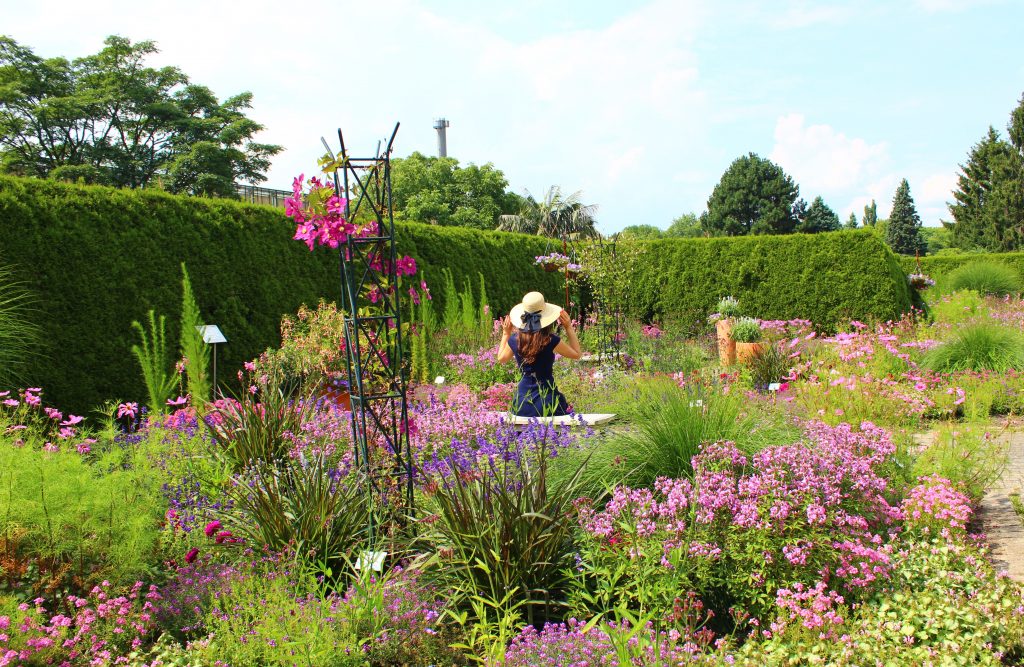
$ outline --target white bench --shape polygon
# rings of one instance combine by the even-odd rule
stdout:
[[[580,425],[595,426],[607,424],[617,416],[613,413],[588,413],[543,417],[527,417],[519,416],[506,412],[497,413],[504,422],[519,426],[529,425],[533,421],[548,425]]]

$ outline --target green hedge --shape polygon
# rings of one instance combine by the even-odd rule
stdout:
[[[765,319],[809,319],[822,330],[831,331],[852,319],[884,321],[897,318],[911,307],[911,293],[898,259],[877,235],[866,229],[809,235],[757,236],[727,238],[665,239],[638,243],[644,248],[632,290],[634,313],[646,319],[677,318],[689,326],[698,327],[724,295],[739,297],[746,314]]]
[[[1016,270],[1019,275],[1024,276],[1024,252],[1009,252],[1005,253],[969,253],[928,256],[920,258],[921,269],[925,274],[934,279],[942,278],[961,266],[976,261],[990,261],[1005,264]],[[901,257],[901,263],[904,270],[909,274],[917,271],[917,259],[912,257]]]
[[[338,254],[322,248],[310,253],[304,244],[290,239],[295,228],[279,209],[229,201],[174,196],[151,190],[138,191],[71,185],[42,180],[0,177],[0,263],[13,264],[16,275],[31,287],[36,298],[36,321],[45,333],[45,348],[27,373],[31,382],[44,388],[47,400],[65,409],[84,412],[109,399],[141,400],[145,395],[141,374],[129,348],[137,340],[130,327],[132,320],[143,320],[149,308],[168,317],[169,340],[177,341],[181,302],[180,262],[185,262],[205,321],[219,325],[229,342],[218,349],[218,377],[230,379],[246,360],[279,343],[279,324],[282,314],[295,312],[301,303],[314,304],[321,298],[334,299],[340,294]],[[417,258],[442,307],[440,267],[450,265],[459,288],[467,276],[478,290],[478,271],[485,275],[489,299],[498,312],[505,312],[530,288],[558,294],[560,282],[555,274],[546,274],[533,266],[533,257],[549,249],[547,241],[534,237],[407,224],[398,229],[399,249]]]

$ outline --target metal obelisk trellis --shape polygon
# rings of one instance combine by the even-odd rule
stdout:
[[[362,226],[372,220],[376,221],[377,232],[369,236],[350,235],[340,249],[341,277],[348,373],[356,464],[366,471],[371,493],[376,497],[388,489],[401,493],[408,510],[412,509],[413,472],[408,437],[407,370],[403,354],[400,293],[397,288],[396,251],[392,202],[390,153],[399,127],[397,123],[384,151],[378,147],[375,157],[360,158],[349,156],[342,133],[339,128],[340,162],[334,173],[335,192],[346,199],[346,219]],[[390,463],[374,460],[380,450],[394,458]]]

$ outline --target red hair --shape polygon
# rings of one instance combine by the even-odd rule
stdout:
[[[552,333],[553,325],[549,325],[536,332],[519,331],[518,335],[518,351],[523,364],[532,364],[536,361],[536,356],[547,346],[550,341]]]

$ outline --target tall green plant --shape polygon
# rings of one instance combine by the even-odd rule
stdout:
[[[445,305],[442,319],[443,327],[450,330],[459,324],[461,315],[460,296],[455,284],[453,275],[450,269],[446,267],[441,270],[445,281],[444,293]]]
[[[30,294],[20,281],[15,280],[12,268],[8,266],[0,266],[0,387],[12,385],[20,381],[26,381],[25,372],[28,361],[34,353],[40,338],[40,329],[29,319],[30,307]]]
[[[477,330],[478,318],[471,283],[467,277],[464,283],[463,291],[459,293],[459,299],[461,306],[461,319],[460,323],[464,331],[469,332],[474,332]]]
[[[450,551],[451,557],[438,556],[438,575],[449,584],[466,600],[476,596],[510,608],[524,605],[529,623],[551,615],[551,606],[560,603],[566,582],[574,527],[572,503],[579,495],[579,485],[585,465],[578,467],[575,473],[556,482],[549,478],[547,446],[541,444],[517,461],[490,457],[479,464],[480,469],[448,479],[433,480],[429,486],[435,489],[430,503],[438,518],[428,526],[428,538],[441,552]]]
[[[139,334],[140,344],[132,346],[131,351],[139,362],[149,397],[149,410],[151,414],[160,414],[166,411],[167,400],[171,398],[177,379],[169,370],[166,340],[166,318],[162,315],[157,319],[152,308],[148,313],[149,332],[137,321],[132,321],[132,327]]]
[[[182,308],[180,346],[181,356],[186,360],[187,386],[194,407],[201,408],[210,399],[211,387],[209,374],[210,354],[199,327],[203,324],[185,264],[182,262]]]

